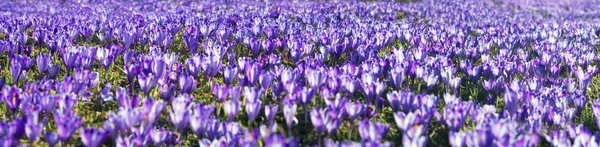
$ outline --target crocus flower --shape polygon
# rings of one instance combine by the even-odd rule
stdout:
[[[420,126],[417,126],[412,129],[410,129],[403,134],[402,141],[403,146],[421,147],[426,146],[427,138],[427,136],[424,136],[426,132],[426,130],[425,128]]]
[[[238,74],[238,68],[236,66],[230,65],[225,67],[223,73],[224,83],[228,85],[231,85],[233,81],[234,81]]]
[[[172,123],[174,123],[175,127],[182,131],[186,129],[189,119],[191,104],[192,99],[188,96],[184,94],[182,94],[172,100],[171,105],[172,105],[171,110],[169,113],[170,118]]]
[[[51,58],[50,58],[49,54],[45,53],[38,55],[36,60],[38,72],[40,75],[49,68],[50,62],[51,62]]]
[[[314,69],[316,70],[306,70],[306,77],[310,87],[315,88],[317,88],[322,85],[327,81],[327,76],[326,74],[321,72],[321,71]]]
[[[83,122],[80,117],[75,114],[71,111],[67,112],[55,111],[54,116],[54,120],[56,124],[57,132],[58,139],[61,141],[66,141],[70,139],[71,137],[75,132],[83,123]]]
[[[212,88],[213,93],[217,99],[217,102],[223,102],[227,98],[229,93],[229,89],[227,85],[223,84],[224,85],[219,84],[216,82],[212,82],[211,86]]]
[[[134,31],[126,30],[122,32],[120,40],[122,42],[125,49],[129,49],[131,44],[133,43],[135,35],[135,32]]]
[[[266,72],[264,73],[263,73],[259,76],[259,80],[260,86],[264,89],[268,89],[271,85],[273,81],[273,77],[270,73]]]
[[[224,105],[224,110],[228,117],[228,120],[231,121],[236,117],[238,112],[239,112],[240,106],[239,101],[235,99],[231,99],[231,100],[226,101]]]
[[[154,61],[153,59],[152,66],[152,72],[154,76],[155,74],[155,77],[161,77],[166,68],[166,64],[164,60],[160,59],[155,59]]]
[[[198,40],[200,36],[198,35],[200,35],[196,27],[190,25],[185,27],[183,38],[185,44],[188,48],[192,54],[197,54],[198,46],[199,48]]]
[[[351,102],[345,105],[345,112],[347,113],[351,123],[359,116],[362,115],[363,111],[364,107],[365,108],[363,104],[359,101],[355,101],[354,103]]]
[[[312,108],[311,112],[310,113],[311,122],[316,129],[317,131],[317,135],[320,135],[320,132],[324,130],[325,129],[325,125],[329,120],[330,119],[325,116],[326,111],[322,108]]]
[[[159,117],[166,106],[167,105],[163,100],[159,100],[155,101],[154,100],[149,98],[144,101],[142,108],[142,112],[141,112],[144,117],[145,122],[150,125],[154,124],[154,123]]]
[[[10,69],[13,83],[16,83],[21,80],[27,77],[27,71],[23,69],[22,65],[20,64],[16,64],[13,59],[13,64],[10,65]]]
[[[174,85],[169,83],[169,84],[159,86],[161,95],[161,98],[166,101],[170,101],[171,99],[174,95],[175,90],[175,86]]]
[[[80,132],[81,139],[84,144],[89,147],[97,147],[101,146],[108,134],[108,132],[102,129],[90,128],[83,128]]]
[[[120,108],[127,109],[132,109],[136,108],[139,104],[139,97],[136,95],[131,97],[128,89],[124,88],[118,88],[116,92],[117,99],[120,106]]]
[[[393,88],[396,90],[399,90],[405,77],[404,69],[400,68],[402,67],[397,67],[390,70],[392,71],[388,73],[389,75],[389,80],[392,87]]]
[[[59,65],[55,64],[50,64],[48,70],[48,77],[52,79],[56,77],[58,74],[60,70],[60,69]]]
[[[27,136],[30,141],[30,142],[34,142],[38,140],[43,130],[43,123],[37,122],[32,122],[28,121],[26,125],[25,123],[25,132]],[[37,115],[36,116],[37,118]]]
[[[327,119],[327,120],[325,124],[325,128],[328,134],[333,135],[341,125],[342,121],[341,119],[342,114],[341,111],[340,111],[336,109],[332,109],[332,107],[327,108],[329,109],[325,114],[325,119]]]
[[[254,101],[246,101],[245,108],[246,108],[246,112],[248,116],[250,123],[254,122],[254,121],[258,115],[259,114],[262,102],[260,100],[256,100]]]
[[[438,79],[439,76],[435,74],[431,73],[433,74],[428,74],[424,79],[426,84],[428,88],[430,88],[436,85],[438,81],[439,77]]]
[[[201,65],[205,75],[211,78],[215,76],[216,76],[221,69],[222,68],[221,57],[220,55],[209,55],[204,57],[204,61],[202,65]]]
[[[246,100],[246,102],[251,102],[251,103],[261,99],[259,98],[261,98],[263,94],[263,90],[255,87],[244,87],[244,92],[243,90],[244,97]]]
[[[371,122],[368,120],[361,120],[363,121],[359,121],[358,126],[359,133],[363,140],[374,141],[379,141],[382,139],[389,129],[389,126],[385,124],[377,122]]]
[[[230,87],[228,91],[229,95],[230,98],[235,100],[239,100],[239,99],[241,92],[242,87],[238,86],[232,86],[234,87]]]
[[[69,71],[73,69],[77,66],[77,59],[79,59],[79,53],[78,53],[74,51],[64,51],[62,55],[63,62],[68,72]]]
[[[209,120],[211,115],[212,116],[215,109],[214,105],[205,105],[202,103],[198,103],[193,106],[192,105],[193,113],[190,120],[190,126],[192,130],[197,136],[202,137],[204,136],[205,127],[206,127],[205,123],[208,118]]]
[[[129,83],[133,83],[134,81],[134,79],[141,71],[140,67],[134,64],[130,65],[128,65],[124,66],[124,70],[126,75],[129,82]]]
[[[245,73],[246,79],[251,83],[249,84],[254,85],[259,79],[259,77],[261,74],[262,69],[261,68],[259,64],[255,63],[251,63],[247,65],[246,66]]]
[[[466,143],[466,136],[467,134],[463,132],[450,132],[449,135],[449,142],[451,146],[458,147],[464,147]]]
[[[269,124],[269,126],[272,126],[274,121],[275,117],[277,114],[279,107],[278,105],[266,105],[265,108],[265,115]]]
[[[283,109],[284,117],[285,118],[289,133],[291,133],[292,125],[293,127],[294,122],[297,122],[297,120],[295,116],[297,108],[297,106],[295,102],[295,100],[289,99],[285,99],[284,101],[284,105]]]
[[[22,93],[21,89],[15,86],[10,87],[6,86],[8,87],[4,87],[2,91],[2,95],[5,103],[8,108],[9,109],[14,113],[16,113],[16,111],[20,104],[22,100],[21,93]]]
[[[510,114],[515,114],[518,106],[517,105],[519,97],[518,98],[518,89],[516,89],[517,91],[516,91],[512,88],[507,87],[505,88],[504,97],[504,101],[506,108]],[[517,84],[513,81],[512,83],[513,83]],[[516,86],[517,88],[519,87],[517,86]],[[515,86],[510,86],[513,87]]]
[[[178,82],[179,82],[180,92],[182,93],[191,94],[195,89],[197,85],[197,82],[192,76],[180,75]]]
[[[310,103],[311,99],[313,98],[315,94],[315,90],[311,88],[306,88],[306,87],[302,89],[300,93],[300,102],[303,107],[306,107],[307,104]]]
[[[146,74],[142,73],[137,76],[138,82],[138,83],[140,86],[145,95],[149,95],[148,94],[154,85],[156,81],[155,76],[152,74]]]
[[[47,113],[49,113],[53,112],[56,107],[56,98],[53,96],[49,95],[45,95],[40,97],[40,102],[42,109],[43,110]]]
[[[150,134],[151,138],[154,143],[155,146],[161,146],[163,144],[167,143],[171,138],[171,132],[164,129],[165,128],[162,128],[158,129],[152,129],[150,130]]]
[[[59,139],[58,135],[54,134],[56,133],[50,132],[45,132],[44,134],[44,138],[46,142],[47,142],[50,147],[53,147],[58,143]]]
[[[104,89],[103,87],[101,91],[100,92],[100,97],[104,102],[108,101],[113,100],[115,96],[114,95],[111,91],[112,85],[111,83],[106,83]]]
[[[442,118],[445,125],[451,129],[449,130],[455,131],[455,132],[460,130],[466,120],[467,115],[470,111],[471,105],[473,103],[466,103],[462,102],[460,103],[452,103],[447,105],[444,109],[444,114],[443,118]]]

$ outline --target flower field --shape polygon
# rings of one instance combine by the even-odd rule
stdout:
[[[600,146],[600,79],[598,67],[600,46],[600,2],[591,0],[564,1],[462,0],[424,0],[416,2],[299,2],[285,1],[263,2],[171,1],[145,1],[125,2],[92,0],[88,2],[66,1],[6,1],[0,3],[0,111],[0,146],[19,146],[119,146],[128,147],[151,146],[251,146],[328,146],[408,146],[486,146]]]

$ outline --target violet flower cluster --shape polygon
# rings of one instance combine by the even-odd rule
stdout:
[[[0,3],[0,112],[5,114],[0,120],[0,146],[315,146],[567,146],[599,146],[600,110],[600,88],[597,80],[600,45],[600,3],[596,1],[574,2],[528,2],[505,0],[490,1],[468,0],[426,0],[408,3],[388,2],[295,2],[145,1],[125,2],[92,0],[85,2],[72,1],[64,2],[29,2],[13,1]]]

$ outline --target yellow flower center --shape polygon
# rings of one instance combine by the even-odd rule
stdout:
[[[12,103],[15,104],[16,104],[16,99],[17,101],[16,97],[16,94],[13,94]]]

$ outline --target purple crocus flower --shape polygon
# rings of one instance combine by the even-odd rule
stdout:
[[[139,103],[139,99],[137,95],[130,97],[129,94],[130,94],[128,89],[122,87],[117,89],[116,94],[117,98],[120,108],[127,109],[133,109],[138,107]]]
[[[239,99],[241,92],[242,87],[238,86],[232,86],[234,87],[230,87],[228,91],[229,95],[230,98],[235,100],[239,100]]]
[[[285,118],[289,133],[291,134],[293,124],[295,123],[293,122],[297,122],[297,120],[295,116],[297,108],[297,106],[295,100],[291,99],[285,99],[283,100],[284,102],[283,108],[284,118]]]
[[[389,126],[385,124],[377,122],[370,122],[369,120],[365,119],[366,120],[359,121],[358,126],[359,133],[363,140],[372,141],[376,142],[381,140],[387,133],[388,129],[389,131]]]
[[[351,123],[359,116],[362,115],[364,108],[365,108],[363,104],[359,101],[355,101],[355,102],[352,103],[352,102],[346,104],[344,108],[345,108],[345,112],[347,113]]]
[[[205,127],[206,127],[205,123],[208,118],[209,120],[211,116],[212,116],[215,109],[214,105],[205,105],[202,103],[198,103],[193,106],[192,105],[193,113],[190,120],[190,126],[192,130],[197,136],[202,137],[204,136]]]
[[[212,89],[213,93],[217,99],[217,102],[222,103],[220,102],[226,101],[224,100],[228,97],[229,91],[228,86],[224,84],[222,85],[221,85],[216,82],[212,82]]]
[[[23,98],[21,96],[22,92],[21,89],[15,86],[10,87],[8,86],[7,86],[3,88],[2,93],[3,99],[7,107],[15,114],[17,109],[21,103]]]
[[[68,71],[69,71],[77,67],[77,61],[80,57],[79,53],[78,53],[74,51],[63,51],[62,56],[63,63]],[[75,50],[74,48],[73,50]]]
[[[549,142],[554,146],[570,146],[572,145],[571,142],[568,137],[566,131],[562,130],[555,130],[545,135],[544,134],[545,139]]]
[[[197,81],[192,76],[180,75],[179,78],[178,83],[179,81],[180,92],[182,93],[191,94],[195,89],[197,85]]]
[[[24,70],[28,70],[32,68],[34,63],[34,59],[33,61],[29,56],[25,55],[17,55],[10,59],[14,62],[10,62],[15,64],[17,63],[21,65],[21,69]]]
[[[18,81],[22,80],[27,77],[27,71],[23,69],[22,65],[15,62],[15,60],[14,60],[10,63],[14,63],[10,65],[10,69],[13,83],[17,83]]]
[[[204,61],[202,65],[201,65],[205,75],[211,78],[215,76],[216,76],[221,69],[222,68],[221,57],[220,55],[209,55],[204,57]]]
[[[152,74],[146,74],[142,73],[137,76],[138,82],[138,83],[140,86],[140,87],[146,96],[147,96],[150,91],[156,82],[155,76]]]
[[[171,110],[169,114],[171,121],[175,126],[177,128],[181,131],[185,130],[188,124],[192,99],[187,95],[183,94],[182,94],[172,100],[171,105],[172,105]]]
[[[102,145],[104,141],[108,134],[108,132],[102,129],[98,129],[91,127],[89,128],[83,128],[80,132],[81,139],[84,144],[89,147],[98,147]]]
[[[227,101],[226,101],[224,105],[224,110],[228,117],[228,120],[231,121],[236,118],[238,111],[239,113],[240,106],[240,102],[236,99],[232,99]]]
[[[426,146],[427,140],[427,136],[424,136],[426,132],[426,130],[425,128],[420,126],[417,126],[413,128],[408,130],[403,134],[402,141],[403,146],[419,147],[423,147]]]
[[[244,89],[243,93],[246,100],[246,102],[250,102],[250,103],[254,102],[258,100],[262,97],[263,93],[263,90],[260,89],[255,87],[244,87]]]
[[[434,73],[430,73],[429,75],[428,73],[426,77],[424,77],[424,81],[425,81],[427,87],[430,88],[436,85],[439,79],[438,77],[440,77]]]
[[[169,83],[169,84],[159,86],[160,88],[161,98],[166,101],[170,101],[171,99],[174,95],[175,90],[175,86],[174,85]]]
[[[307,88],[305,87],[301,90],[299,99],[302,106],[305,107],[306,107],[307,104],[310,103],[311,99],[313,98],[315,94],[315,90],[312,88]]]
[[[145,122],[150,125],[154,124],[154,123],[161,114],[162,112],[165,108],[167,104],[162,100],[160,100],[154,101],[153,99],[149,98],[145,100],[142,107],[142,111],[141,114],[146,117],[144,117]]]
[[[271,85],[273,81],[273,77],[270,73],[266,72],[262,73],[259,77],[259,81],[260,85],[263,89],[268,89]]]
[[[51,64],[51,59],[50,55],[46,53],[42,53],[37,56],[36,60],[38,72],[40,75],[49,68],[50,62]]]
[[[504,102],[507,110],[511,115],[516,113],[518,100],[519,99],[519,95],[518,93],[519,87],[515,80],[513,81],[511,85],[515,85],[510,87],[505,87],[504,98]]]
[[[353,78],[347,75],[342,75],[340,79],[341,79],[342,83],[342,87],[344,88],[345,92],[349,92],[347,93],[352,94],[357,90],[355,89],[359,86],[359,82],[358,82]]]
[[[468,135],[464,132],[450,132],[449,135],[449,142],[451,146],[458,147],[464,147],[466,144],[467,140],[466,136]]]
[[[59,141],[59,136],[52,132],[45,132],[44,134],[44,138],[46,142],[47,142],[50,147],[54,147]]]
[[[236,66],[232,65],[225,67],[223,73],[224,83],[228,85],[231,85],[237,76],[238,74],[238,68]]]
[[[317,131],[317,135],[320,135],[320,132],[324,130],[325,130],[325,125],[329,120],[330,119],[326,117],[325,113],[327,113],[326,109],[320,108],[312,108],[311,112],[310,113],[311,122],[316,129]]]
[[[137,65],[135,64],[131,64],[133,65],[128,65],[124,66],[124,70],[126,75],[129,82],[129,83],[133,83],[134,82],[134,78],[141,72],[141,68]]]
[[[55,64],[50,64],[49,68],[48,69],[48,76],[50,79],[54,79],[58,74],[60,70],[60,69],[59,65]]]
[[[202,69],[202,64],[203,60],[204,60],[202,56],[195,55],[185,60],[185,65],[187,65],[187,70],[191,73],[189,74],[195,77],[198,77],[198,75]]]
[[[41,122],[37,122],[37,116],[38,118],[37,112],[32,115],[28,116],[28,119],[26,124],[25,125],[25,133],[26,135],[30,141],[30,142],[34,142],[38,140],[43,130],[44,125],[43,123],[45,122],[39,123]]]
[[[269,126],[272,126],[275,118],[277,114],[279,107],[278,105],[266,105],[265,108],[265,115],[269,124]]]
[[[466,120],[467,114],[469,114],[471,106],[472,103],[460,102],[458,103],[452,103],[447,105],[444,109],[444,114],[443,118],[442,118],[445,125],[451,129],[449,130],[455,131],[455,132],[460,130],[464,124]]]
[[[343,121],[341,117],[343,115],[340,110],[335,109],[337,108],[329,107],[327,112],[325,113],[325,117],[323,118],[327,119],[325,124],[325,128],[328,134],[333,135],[341,125],[342,121]]]
[[[127,31],[123,31],[121,35],[120,41],[122,42],[125,49],[129,49],[131,44],[133,43],[135,35],[135,32],[134,31],[130,31],[126,30]]]
[[[189,25],[185,27],[183,38],[185,44],[188,48],[192,54],[197,54],[199,45],[198,43],[199,35],[200,35],[197,29],[193,25]]]
[[[259,79],[259,77],[261,74],[262,69],[261,68],[259,64],[255,63],[248,63],[250,64],[246,65],[245,73],[246,79],[251,83],[249,84],[254,85]]]
[[[246,108],[246,112],[248,116],[249,122],[252,124],[258,115],[259,114],[262,103],[258,98],[258,100],[250,101],[246,101],[245,108]]]
[[[162,128],[158,129],[151,129],[150,131],[150,135],[151,139],[154,143],[155,146],[160,146],[163,144],[168,143],[171,138],[171,132],[164,129],[165,128]]]
[[[392,69],[391,72],[387,73],[389,74],[389,80],[392,87],[393,88],[396,90],[399,90],[405,77],[405,70],[400,67],[396,67]]]
[[[166,68],[166,64],[164,60],[160,59],[154,59],[152,63],[152,67],[151,68],[153,75],[155,75],[155,77],[161,77],[163,74]]]
[[[307,72],[306,75],[307,81],[310,87],[315,88],[317,88],[324,84],[327,80],[327,75],[321,71],[314,69],[310,69],[305,71]]]
[[[61,141],[66,141],[70,139],[71,137],[75,132],[83,123],[82,119],[71,111],[63,112],[57,110],[57,111],[54,112],[54,120],[56,125],[58,138]]]

